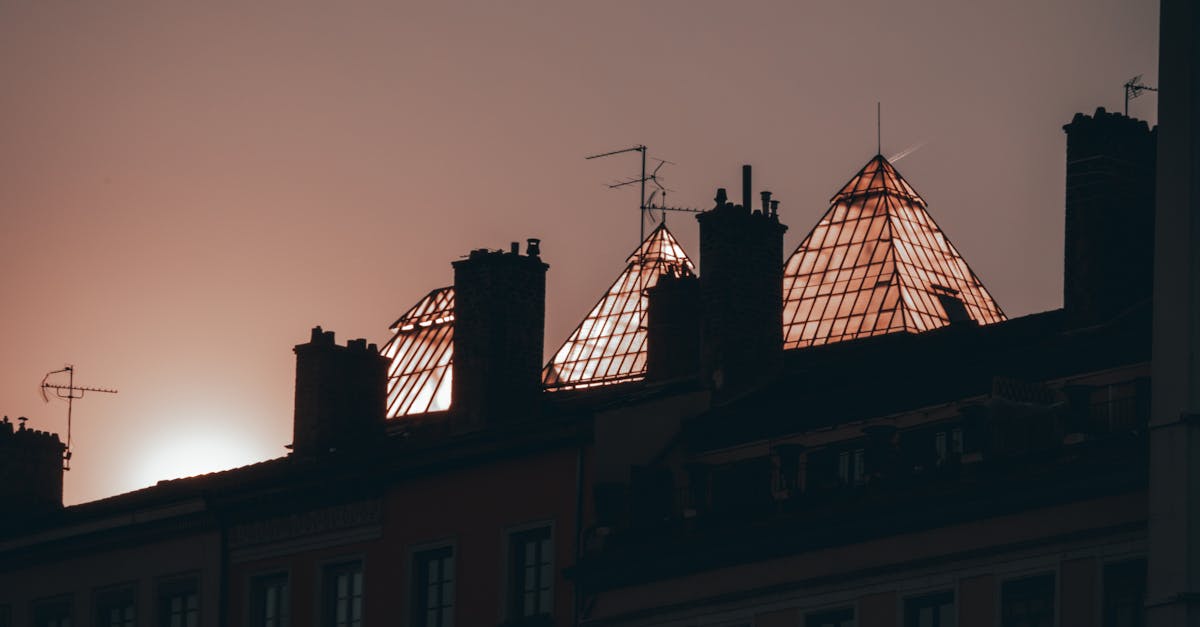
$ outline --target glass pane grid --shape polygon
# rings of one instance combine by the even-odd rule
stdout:
[[[393,336],[382,348],[381,354],[391,360],[388,373],[387,417],[392,418],[449,409],[451,401],[454,305],[454,287],[444,287],[431,292],[399,318],[392,326]]]
[[[833,198],[831,207],[787,261],[784,282],[784,348],[792,349],[887,333],[928,331],[951,323],[942,299],[957,299],[972,319],[984,325],[1004,320],[1004,314],[924,208],[925,202],[885,159],[877,155]]]
[[[659,278],[667,273],[677,277],[695,274],[695,266],[664,225],[659,225],[627,259],[627,267],[557,352],[543,371],[543,382],[548,387],[558,389],[576,389],[636,380],[644,378],[646,363],[645,315],[647,304],[645,290],[657,284]]]

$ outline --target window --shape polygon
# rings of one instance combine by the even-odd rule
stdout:
[[[72,627],[72,606],[69,598],[60,598],[54,600],[44,601],[35,603],[32,609],[34,627]]]
[[[290,610],[290,600],[287,574],[281,573],[253,577],[250,587],[250,619],[249,624],[253,627],[285,627],[289,626]]]
[[[163,627],[197,627],[199,623],[198,587],[195,578],[169,580],[160,584],[158,594],[159,624]]]
[[[361,562],[356,561],[327,566],[324,572],[324,583],[323,624],[327,627],[360,627],[362,623],[362,593],[363,575]]]
[[[842,609],[817,613],[808,615],[805,621],[805,627],[854,627],[855,623],[854,616],[854,611],[851,607]]]
[[[413,561],[413,617],[412,624],[416,627],[450,627],[454,621],[455,585],[455,568],[453,546],[447,546],[415,553]]]
[[[1003,583],[1002,589],[1001,610],[1003,627],[1053,627],[1055,610],[1055,575],[1048,574]]]
[[[904,623],[905,627],[955,627],[956,621],[953,592],[944,592],[906,599],[905,604],[905,614]]]
[[[1103,627],[1142,627],[1145,623],[1146,562],[1141,559],[1106,565],[1103,574]]]
[[[797,491],[801,488],[800,477],[800,459],[803,448],[799,445],[793,444],[784,444],[776,447],[775,451],[778,461],[777,487],[781,491],[788,492]]]
[[[865,481],[866,477],[865,468],[865,449],[855,449],[852,451],[844,451],[839,454],[838,473],[839,480],[842,485],[862,485]]]
[[[512,534],[510,538],[510,575],[509,610],[510,618],[521,618],[549,614],[552,608],[553,577],[553,552],[551,530],[548,526]]]
[[[1139,429],[1142,425],[1140,400],[1136,382],[1128,382],[1120,384],[1105,385],[1094,388],[1090,394],[1089,425],[1092,430],[1099,433],[1125,433]]]
[[[947,430],[935,432],[936,467],[942,467],[948,464],[958,462],[962,455],[963,451],[963,446],[962,429],[959,427],[954,427]]]
[[[135,627],[135,613],[134,592],[131,587],[124,587],[104,590],[97,592],[95,606],[95,627]]]

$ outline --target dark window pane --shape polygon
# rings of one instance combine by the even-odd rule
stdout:
[[[906,599],[905,604],[905,627],[955,627],[954,597],[953,592],[944,592]]]
[[[159,626],[164,627],[197,627],[199,623],[199,610],[198,587],[197,581],[193,578],[187,578],[168,581],[160,583],[158,590],[158,606]]]
[[[454,589],[454,556],[452,547],[441,547],[436,549],[415,553],[413,563],[413,624],[418,627],[448,627],[453,624],[455,596]]]
[[[69,598],[62,598],[54,600],[39,602],[33,606],[33,627],[72,627],[72,606]]]
[[[362,562],[347,562],[328,566],[324,569],[323,584],[323,626],[328,627],[362,627]]]
[[[250,592],[250,627],[288,627],[290,619],[290,595],[287,574],[273,574],[252,578]]]
[[[1145,623],[1146,561],[1141,559],[1106,565],[1104,572],[1103,627],[1142,627]]]
[[[103,590],[97,593],[95,605],[95,626],[100,627],[134,627],[135,621],[135,613],[134,592],[132,587]]]
[[[1053,627],[1055,612],[1055,575],[1049,574],[1006,582],[1002,587],[1001,611],[1003,627]]]
[[[831,611],[816,613],[808,615],[805,622],[805,627],[854,627],[855,623],[853,609],[845,608]]]
[[[552,606],[553,586],[554,579],[552,539],[549,526],[513,534],[510,541],[510,579],[509,583],[510,617],[517,618],[550,614]]]

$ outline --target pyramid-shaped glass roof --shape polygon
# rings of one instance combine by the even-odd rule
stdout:
[[[543,382],[547,387],[560,389],[588,387],[636,380],[644,377],[646,369],[646,344],[645,315],[647,304],[645,290],[655,285],[663,274],[678,276],[695,275],[695,266],[664,224],[660,224],[627,259],[627,266],[587,316],[574,331],[543,370]]]
[[[454,287],[444,287],[432,291],[406,312],[390,327],[394,334],[381,350],[381,354],[391,360],[387,382],[387,417],[391,418],[450,409],[451,400],[454,304]]]
[[[926,203],[881,154],[870,160],[831,200],[830,208],[787,261],[784,276],[784,348],[798,348],[887,333],[926,331],[968,318],[982,325],[1005,320],[1002,310],[926,210]]]

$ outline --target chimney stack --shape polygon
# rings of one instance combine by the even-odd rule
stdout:
[[[22,417],[20,426],[15,428],[6,415],[0,422],[0,499],[4,504],[4,510],[19,515],[34,515],[62,508],[63,484],[63,457],[65,447],[56,434],[26,428]]]
[[[1099,108],[1092,117],[1077,113],[1072,121],[1063,127],[1067,135],[1065,231],[1064,308],[1072,326],[1086,326],[1109,320],[1134,304],[1150,298],[1153,272],[1154,215],[1156,156],[1156,133],[1144,122]]]
[[[297,357],[294,423],[293,452],[298,455],[320,454],[334,450],[360,448],[383,436],[386,407],[386,381],[388,360],[379,354],[377,347],[364,339],[350,340],[346,346],[337,346],[333,331],[324,331],[319,326],[312,329],[310,342],[293,347]]]
[[[702,332],[702,355],[703,373],[715,387],[718,393],[730,396],[755,386],[774,375],[782,361],[782,303],[783,235],[787,227],[779,222],[777,211],[751,213],[749,206],[751,195],[751,166],[745,165],[743,171],[743,207],[728,204],[725,189],[718,190],[714,208],[697,216],[700,227],[700,290],[703,315]],[[766,204],[777,208],[777,202],[764,195]]]
[[[546,264],[540,259],[540,239],[529,238],[525,255],[482,249],[472,251],[467,258],[453,263],[455,278],[455,315],[453,345],[452,415],[455,431],[480,429],[487,424],[511,421],[534,416],[542,386],[541,379],[544,333]]]
[[[665,273],[659,279],[657,284],[647,290],[647,381],[654,382],[690,377],[699,374],[701,337],[701,317],[696,314],[701,308],[700,280],[693,275],[677,276]]]

